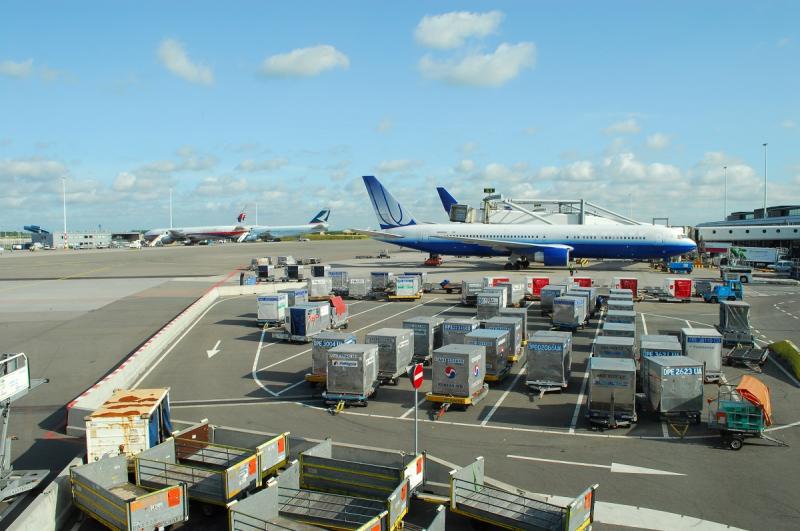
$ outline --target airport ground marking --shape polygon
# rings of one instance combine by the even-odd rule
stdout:
[[[520,370],[510,385],[501,396],[498,401],[494,404],[485,418],[481,423],[481,427],[485,427],[502,404],[509,394],[514,388],[522,375],[524,374],[524,370]]]
[[[54,279],[44,279],[31,282],[26,284],[10,286],[0,289],[0,292],[12,291],[37,285],[47,282],[56,282],[76,278],[100,271],[111,269],[114,266],[106,266],[86,271],[65,276]]]
[[[508,458],[523,460],[565,465],[589,467],[607,469],[614,473],[639,474],[674,476],[685,476],[686,474],[665,471],[612,462],[610,465],[606,465],[590,463],[585,463],[569,461],[513,455],[509,454]]]
[[[591,351],[588,359],[587,357],[587,369],[582,380],[581,387],[577,398],[575,407],[572,418],[570,423],[569,434],[575,434],[575,429],[577,425],[580,410],[582,406],[589,378],[589,372],[588,368],[589,358],[591,358]],[[600,330],[601,323],[603,322],[604,314],[602,310],[601,311],[595,330],[593,341],[596,340]]]
[[[648,331],[647,325],[644,313],[640,312],[640,316],[641,318],[644,335],[648,335],[649,332]]]
[[[206,351],[207,353],[208,358],[210,359],[214,356],[220,352],[219,347],[221,342],[222,341],[218,339],[212,349]]]

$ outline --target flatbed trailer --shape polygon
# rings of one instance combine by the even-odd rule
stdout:
[[[506,529],[523,531],[542,530],[554,530],[577,531],[591,528],[594,517],[595,494],[598,484],[592,485],[568,504],[562,505],[535,499],[518,491],[513,492],[486,484],[484,480],[484,460],[479,456],[473,463],[450,473],[450,510],[467,518]]]
[[[232,503],[228,510],[228,531],[313,531],[321,530],[325,528],[301,523],[286,517],[280,514],[279,491],[277,480],[273,478],[268,481],[266,487],[257,493],[243,500]]]
[[[255,450],[208,444],[199,449],[197,443],[187,443],[171,437],[163,442],[134,456],[134,470],[137,486],[152,490],[159,490],[177,483],[186,483],[189,499],[216,505],[226,506],[235,500],[245,497],[248,493],[261,485],[261,476],[258,465],[258,456]]]
[[[282,327],[264,328],[264,337],[268,339],[297,343],[310,343],[315,334],[307,335],[294,335]]]
[[[188,502],[186,485],[178,482],[152,492],[129,482],[127,460],[126,455],[118,455],[70,468],[70,482],[74,506],[92,518],[112,530],[128,531],[163,528],[167,526],[188,520]]]
[[[432,293],[461,294],[462,290],[461,284],[448,283],[444,283],[426,282],[423,287],[423,293]]]
[[[489,389],[487,384],[484,384],[478,391],[470,396],[458,396],[441,394],[427,393],[425,399],[433,404],[446,404],[463,406],[465,408],[471,405],[475,405],[485,398]]]
[[[761,368],[768,358],[769,350],[752,346],[748,347],[737,346],[733,348],[726,354],[724,354],[722,360],[725,365],[732,366],[744,366],[756,372],[762,372]]]

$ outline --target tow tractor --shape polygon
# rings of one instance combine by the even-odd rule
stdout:
[[[428,259],[425,260],[424,265],[425,266],[437,267],[443,263],[441,256],[437,255],[430,255]]]
[[[721,300],[742,300],[744,295],[742,283],[738,280],[728,280],[721,284],[714,285],[711,290],[703,293],[704,300],[708,303],[717,303]]]

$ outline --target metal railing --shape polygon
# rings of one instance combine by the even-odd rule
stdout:
[[[563,521],[567,513],[565,508],[539,500],[533,499],[519,493],[514,493],[484,484],[479,484],[463,480],[453,479],[453,487],[457,506],[465,506],[475,510],[497,515],[505,519],[509,519],[544,529],[557,528]]]

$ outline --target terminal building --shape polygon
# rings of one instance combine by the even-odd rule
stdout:
[[[125,232],[115,233],[98,231],[84,232],[67,232],[66,235],[62,232],[51,232],[35,225],[24,226],[24,230],[31,233],[31,243],[54,249],[65,248],[80,249],[107,248],[111,246],[112,242],[128,243],[141,239],[141,233],[137,232]]]
[[[787,256],[794,258],[800,258],[800,205],[768,206],[765,218],[763,207],[752,211],[733,212],[723,221],[708,222],[697,224],[693,230],[693,236],[701,251],[713,248],[713,243],[721,243],[739,246],[780,248],[787,250]]]

